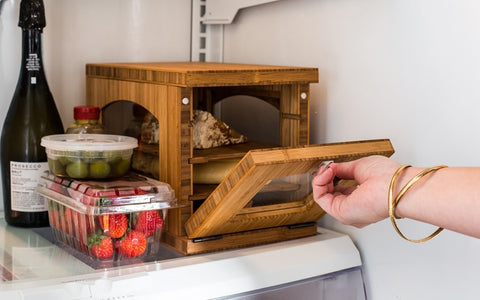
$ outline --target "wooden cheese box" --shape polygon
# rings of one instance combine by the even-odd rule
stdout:
[[[316,234],[316,221],[325,214],[313,200],[309,187],[312,173],[323,160],[344,161],[375,154],[390,156],[394,152],[389,140],[380,140],[349,142],[321,145],[309,145],[309,116],[310,84],[319,81],[317,68],[223,63],[187,62],[162,62],[157,63],[105,63],[87,64],[87,104],[99,106],[104,109],[116,103],[127,101],[140,105],[155,116],[158,121],[158,157],[158,179],[171,184],[183,208],[170,210],[167,221],[164,242],[184,254],[193,254],[249,246],[298,238]],[[192,118],[195,108],[212,112],[215,104],[230,96],[245,95],[255,97],[272,105],[279,111],[279,142],[276,146],[256,140],[237,145],[201,150],[192,148]],[[193,179],[193,165],[231,159],[241,159],[236,166],[219,185],[194,184]]]

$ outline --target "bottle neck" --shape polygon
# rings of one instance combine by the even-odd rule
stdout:
[[[18,83],[29,85],[46,85],[46,79],[44,71],[43,62],[42,56],[41,29],[22,29],[22,56],[20,76],[20,82]]]

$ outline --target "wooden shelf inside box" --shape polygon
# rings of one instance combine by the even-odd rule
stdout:
[[[210,161],[226,159],[230,159],[241,158],[245,156],[250,150],[270,148],[279,147],[274,145],[260,142],[256,141],[247,141],[249,142],[234,145],[230,145],[221,147],[217,147],[208,149],[193,149],[193,157],[189,159],[189,163],[194,164],[202,163],[206,163]]]

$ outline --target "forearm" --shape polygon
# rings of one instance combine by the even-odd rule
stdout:
[[[416,220],[436,225],[451,230],[480,238],[480,168],[461,168],[454,167],[442,169],[427,175],[419,181],[413,186],[409,190],[398,204],[396,211],[397,216]],[[424,168],[406,168],[399,178],[394,193],[394,197],[398,192],[406,183]]]

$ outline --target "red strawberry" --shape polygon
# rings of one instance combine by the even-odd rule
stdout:
[[[93,256],[102,259],[109,258],[113,256],[113,245],[112,240],[111,238],[101,234],[92,234],[89,238],[89,244],[88,246]]]
[[[163,223],[162,217],[160,215],[158,210],[152,210],[148,211],[141,211],[138,215],[135,221],[134,228],[136,230],[144,233],[146,237],[151,236],[154,232],[157,229],[161,228]]]
[[[123,239],[119,240],[116,245],[118,248],[118,252],[121,256],[128,257],[135,257],[140,255],[144,253],[146,249],[147,245],[147,241],[145,235],[138,231],[130,230]]]
[[[128,228],[128,220],[126,214],[112,214],[110,215],[104,215],[100,216],[100,225],[106,235],[115,238],[119,238],[124,235]]]

